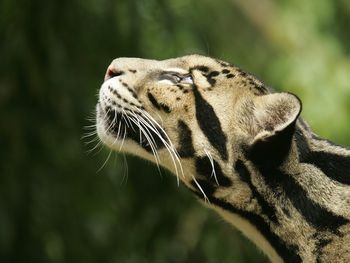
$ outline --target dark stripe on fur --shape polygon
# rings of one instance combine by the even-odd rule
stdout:
[[[179,141],[180,147],[178,150],[180,157],[184,158],[193,157],[195,152],[192,141],[192,133],[189,127],[183,121],[179,120],[178,123],[179,137]]]
[[[334,180],[340,183],[350,185],[350,156],[343,156],[325,152],[315,151],[310,154],[309,158],[304,161],[314,165],[320,169],[325,175]]]
[[[159,110],[163,110],[164,112],[169,113],[171,112],[170,108],[166,105],[161,103],[158,103],[158,102],[153,95],[149,92],[147,94],[149,100],[155,108]]]
[[[301,187],[295,180],[292,176],[283,172],[278,169],[269,169],[259,168],[261,174],[264,178],[266,183],[277,195],[281,195],[285,194],[288,199],[290,200],[293,205],[303,216],[307,221],[310,224],[320,231],[331,231],[334,233],[338,233],[338,228],[343,225],[348,223],[350,221],[345,218],[341,216],[334,214],[311,199],[309,197],[306,190]]]
[[[252,192],[253,198],[256,198],[258,203],[262,210],[262,213],[266,215],[272,222],[277,223],[278,223],[276,212],[275,208],[268,203],[253,184],[251,179],[251,175],[244,163],[240,160],[239,160],[235,163],[234,169],[238,174],[240,178],[243,182],[247,183]]]
[[[333,153],[324,152],[320,151],[312,151],[309,146],[307,140],[300,130],[298,130],[295,135],[299,152],[299,156],[300,162],[312,164],[318,168],[328,177],[338,182],[343,184],[350,185],[350,156],[344,156]]]
[[[199,125],[204,134],[212,145],[217,149],[221,156],[222,160],[227,160],[228,157],[226,145],[226,140],[227,142],[226,136],[222,130],[220,122],[212,106],[205,100],[203,98],[197,88],[194,84],[193,89],[195,98],[196,116]]]
[[[149,100],[156,109],[160,110],[161,108],[161,106],[160,105],[152,94],[148,92],[147,95]]]
[[[264,220],[262,217],[256,214],[242,210],[233,206],[233,205],[223,200],[210,196],[206,193],[211,203],[231,213],[236,214],[244,218],[248,221],[264,236],[271,246],[275,249],[277,253],[286,263],[290,262],[291,263],[297,263],[302,262],[300,257],[298,254],[298,247],[294,245],[288,245],[273,232],[268,224]],[[195,194],[201,199],[203,199],[203,196],[200,191],[194,191],[190,190]],[[195,183],[191,184],[196,188],[194,189],[198,189]]]

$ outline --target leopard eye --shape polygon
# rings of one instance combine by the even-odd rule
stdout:
[[[181,79],[181,83],[188,84],[193,84],[193,79],[191,75],[187,75],[185,76]]]
[[[160,76],[160,80],[163,81],[163,80],[173,82],[171,83],[178,84],[180,83],[185,84],[193,84],[193,80],[191,75],[189,74],[183,74],[175,72],[165,72]]]
[[[167,80],[165,81],[169,81],[176,84],[181,82],[182,78],[180,75],[174,72],[165,72],[167,73],[163,73],[160,77],[160,81]]]
[[[182,81],[182,79],[179,75],[173,74],[172,73],[172,78],[174,83],[178,83]]]

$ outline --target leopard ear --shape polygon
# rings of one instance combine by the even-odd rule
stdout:
[[[249,157],[256,165],[271,166],[277,166],[281,164],[289,153],[292,140],[295,130],[295,125],[301,111],[302,107],[300,99],[294,95],[289,93],[275,93],[257,97],[254,99],[254,130],[253,139],[249,147]]]

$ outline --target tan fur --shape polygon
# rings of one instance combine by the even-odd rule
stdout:
[[[247,158],[242,149],[268,140],[295,122],[301,110],[301,103],[294,95],[286,93],[274,93],[260,81],[236,67],[214,59],[196,55],[161,61],[127,58],[115,59],[109,67],[105,83],[101,86],[99,104],[97,108],[97,129],[99,137],[109,147],[115,150],[127,152],[160,164],[176,174],[187,187],[198,192],[193,185],[193,178],[201,179],[196,170],[195,159],[190,157],[182,158],[178,163],[166,148],[158,149],[159,160],[150,152],[145,150],[135,141],[119,138],[109,132],[104,108],[111,105],[113,100],[123,108],[138,112],[137,106],[141,107],[166,131],[175,152],[181,145],[178,128],[179,120],[184,121],[192,133],[192,141],[195,157],[210,155],[220,166],[224,175],[227,175],[232,183],[231,187],[218,187],[212,197],[245,211],[260,216],[274,234],[280,238],[287,247],[298,247],[298,254],[303,262],[350,262],[350,224],[342,225],[338,230],[340,234],[336,234],[329,231],[319,231],[307,221],[286,196],[283,190],[270,188],[253,162]],[[326,210],[350,220],[350,186],[335,181],[323,174],[321,170],[311,164],[301,163],[296,141],[293,141],[288,156],[280,168],[289,173],[298,184],[306,191],[309,198]],[[189,74],[204,100],[211,105],[221,124],[221,128],[227,139],[228,160],[224,160],[218,149],[214,147],[203,132],[196,117],[195,99],[192,84],[184,82],[181,88],[167,79],[160,79],[162,72],[176,72],[180,74]],[[240,215],[229,212],[211,203],[204,197],[205,204],[217,211],[228,221],[240,230],[268,255],[272,262],[283,262],[283,260],[266,238],[257,228]],[[275,209],[278,224],[274,223],[264,212],[251,187],[239,177],[233,166],[238,159],[243,160],[251,176],[251,183],[261,195],[265,201]],[[307,139],[310,149],[350,156],[350,152],[343,148],[335,146],[321,140],[314,140],[312,131],[306,126],[297,122],[297,127]],[[199,66],[206,67],[211,71],[220,72],[215,78],[215,85],[211,84]],[[169,107],[171,113],[155,108],[147,97],[149,92],[153,95],[156,101]],[[329,243],[321,247],[321,251],[316,251],[320,239],[332,239]],[[109,78],[112,72],[124,72],[120,76]],[[117,97],[111,90],[118,91],[122,98]],[[133,97],[130,89],[137,94],[137,98]],[[283,192],[277,196],[275,191]],[[235,75],[231,78],[228,74]]]

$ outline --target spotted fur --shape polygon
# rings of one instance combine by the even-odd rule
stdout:
[[[97,129],[100,139],[109,147],[115,150],[127,152],[155,162],[167,168],[206,205],[215,210],[261,248],[273,262],[350,262],[350,150],[318,137],[300,117],[301,102],[295,95],[288,93],[276,93],[253,76],[236,67],[225,62],[202,56],[194,55],[162,61],[148,60],[134,58],[116,58],[108,68],[100,93],[97,109]]]

